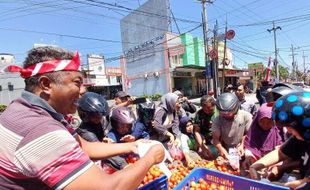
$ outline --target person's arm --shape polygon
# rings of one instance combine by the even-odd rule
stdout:
[[[164,151],[162,145],[155,145],[149,149],[145,156],[133,164],[111,175],[105,174],[99,167],[94,165],[88,169],[82,174],[75,179],[64,188],[64,190],[108,190],[112,189],[117,190],[121,190],[125,189],[132,190],[137,189],[137,188],[145,176],[152,165],[159,163],[163,160],[164,156]]]
[[[115,108],[122,107],[127,107],[132,104],[133,104],[133,100],[136,99],[132,97],[128,97],[127,101],[120,103],[114,106]]]
[[[245,151],[244,144],[246,137],[246,136],[245,134],[242,138],[241,142],[240,143],[237,147],[237,148],[239,155],[239,156],[243,156]]]
[[[281,165],[277,165],[273,167],[269,173],[267,178],[271,181],[276,181],[280,179],[284,173],[290,173],[292,170],[301,168],[302,166],[302,164],[300,160],[298,160],[286,159],[286,161],[285,159]]]
[[[188,167],[192,162],[193,164],[193,161],[190,156],[189,153],[190,149],[188,145],[188,143],[189,137],[187,135],[183,134],[181,134],[180,140],[181,144],[181,148],[185,158],[186,164]]]
[[[76,138],[84,152],[86,152],[91,159],[98,160],[103,159],[122,154],[136,152],[137,148],[137,146],[135,142],[129,143],[114,143],[110,144],[101,142],[88,142],[78,135],[77,136]]]
[[[200,126],[201,128],[200,124],[199,111],[198,111],[195,116],[194,121],[194,126],[193,124],[194,128],[194,134],[195,140],[196,140],[198,145],[200,146],[198,147],[201,147],[203,143],[203,140],[201,136],[201,131]]]
[[[260,88],[257,88],[256,91],[256,97],[258,100],[260,105],[261,105],[265,103],[266,103],[266,101],[265,97],[262,96]]]
[[[203,142],[203,140],[200,133],[201,132],[200,128],[198,124],[194,124],[194,133],[195,139],[200,147],[202,146]]]
[[[212,138],[213,144],[217,149],[219,153],[219,155],[225,158],[226,159],[228,159],[228,153],[226,149],[222,146],[220,138],[221,138],[221,133],[219,119],[221,118],[217,117],[215,118],[214,118],[211,129],[212,134]]]
[[[220,156],[225,157],[223,158],[228,159],[228,154],[227,150],[223,147],[220,141],[220,133],[217,132],[213,132],[212,136],[213,138],[213,143],[215,147],[216,147],[218,151]]]
[[[180,137],[181,136],[181,132],[179,126],[179,119],[177,113],[176,113],[173,115],[174,119],[172,122],[171,126],[173,134],[177,137]]]
[[[196,108],[195,105],[193,105],[191,101],[190,101],[186,98],[187,99],[183,99],[185,100],[185,104],[187,104],[187,105],[183,107],[185,110],[186,111],[190,112],[191,113],[195,113],[196,112]],[[185,107],[187,108],[185,109],[184,107]]]
[[[308,177],[301,179],[288,182],[284,183],[284,186],[290,187],[291,189],[295,189],[297,188],[297,190],[300,189],[296,187],[298,187],[302,185],[310,182],[310,178],[306,178]]]
[[[288,158],[285,154],[284,155],[280,149],[275,149],[260,159],[250,166],[249,172],[252,179],[260,179],[260,177],[257,172],[257,171],[270,166],[286,159],[288,159]]]
[[[87,141],[92,142],[100,142],[103,140],[101,139],[99,140],[96,135],[97,134],[95,134],[92,132],[85,130],[87,129],[80,129],[79,127],[76,131],[81,137]]]
[[[165,115],[165,110],[163,109],[157,109],[157,110],[154,116],[154,128],[159,135],[166,135],[167,131],[168,132],[167,128],[163,126],[163,118]]]

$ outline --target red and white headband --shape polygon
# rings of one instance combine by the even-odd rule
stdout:
[[[40,74],[58,71],[76,71],[80,70],[80,59],[78,51],[71,60],[50,60],[38,63],[30,66],[26,68],[25,69],[19,66],[13,65],[7,66],[6,70],[10,72],[20,72],[20,74],[23,78],[27,78]]]

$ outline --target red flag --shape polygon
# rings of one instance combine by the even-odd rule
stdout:
[[[268,66],[266,71],[265,80],[265,81],[269,81],[269,75],[272,69],[271,68],[271,57],[269,57]]]

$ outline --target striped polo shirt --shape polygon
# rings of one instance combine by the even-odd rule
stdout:
[[[15,99],[0,116],[0,184],[1,190],[6,189],[25,190],[62,189],[80,175],[92,166],[93,162],[89,158],[82,150],[74,137],[75,132],[64,125],[63,118],[61,114],[56,113],[54,109],[49,106],[46,101],[31,93],[27,92],[23,92],[21,98]]]

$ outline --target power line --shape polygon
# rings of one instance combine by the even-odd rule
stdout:
[[[273,22],[277,23],[281,23],[290,22],[301,20],[309,20],[310,18],[310,14],[303,14],[305,15],[300,15],[296,16],[288,17],[280,19],[270,20],[262,22],[250,23],[251,24],[235,25],[232,26],[236,27],[246,27],[262,25],[269,25],[273,23]]]
[[[91,0],[82,1],[72,0],[63,0],[77,3],[90,5],[98,7],[106,8],[110,9],[114,9],[127,12],[131,12],[134,11],[135,13],[142,14],[142,15],[154,17],[171,19],[171,17],[166,15],[163,15],[155,13],[144,11],[134,9],[120,5],[116,4],[116,3],[114,4],[101,1]],[[193,21],[193,20],[178,18],[174,18],[177,20],[183,22],[196,24],[201,22]]]
[[[183,33],[179,35],[177,35],[174,37],[164,41],[155,45],[155,47],[156,47],[165,43],[167,43],[167,42],[177,38],[187,33],[189,33],[201,27],[202,25],[203,24],[199,24],[199,25],[195,27],[190,30]],[[119,56],[113,57],[105,59],[106,62],[109,62],[121,59],[123,55],[121,55]],[[155,51],[149,52],[151,53],[139,54],[140,55],[147,55],[159,52],[165,51],[170,48],[165,48],[167,49],[162,49]],[[191,44],[187,44],[187,46],[189,45],[193,45],[193,43],[189,43]]]
[[[65,34],[56,33],[48,32],[43,32],[30,30],[20,29],[6,28],[0,27],[0,30],[6,30],[10,31],[23,32],[39,34],[50,35],[64,37],[75,38],[77,39],[90,40],[103,42],[114,43],[124,43],[135,44],[135,45],[139,43],[124,42],[115,40],[113,40],[103,39],[90,37],[82,36],[71,35]]]

